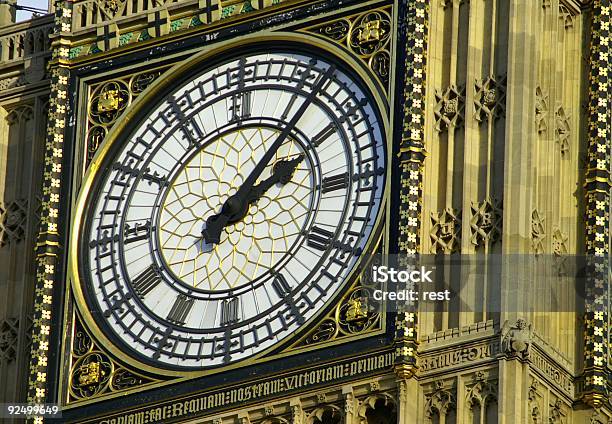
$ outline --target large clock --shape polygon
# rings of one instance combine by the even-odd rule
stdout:
[[[109,339],[138,360],[160,368],[179,370],[219,367],[259,355],[294,335],[343,290],[371,242],[384,200],[387,161],[385,127],[368,85],[346,66],[312,48],[287,50],[269,46],[208,62],[196,72],[150,100],[139,117],[97,157],[99,165],[83,195],[84,210],[78,223],[79,279],[93,321]]]

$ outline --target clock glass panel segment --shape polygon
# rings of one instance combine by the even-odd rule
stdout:
[[[175,86],[108,153],[90,192],[81,241],[83,265],[81,275],[90,308],[96,312],[100,325],[133,356],[158,366],[174,369],[200,369],[225,365],[254,356],[289,337],[328,303],[342,288],[371,237],[381,208],[385,183],[386,152],[384,130],[373,98],[360,80],[325,57],[309,53],[291,53],[269,49],[226,60]]]

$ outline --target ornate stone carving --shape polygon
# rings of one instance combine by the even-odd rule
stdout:
[[[90,398],[110,392],[119,392],[151,382],[152,380],[122,366],[113,360],[103,351],[98,347],[81,323],[80,318],[76,316],[73,330],[72,343],[70,376],[69,389],[69,403]]]
[[[77,399],[84,398],[89,398],[107,389],[113,367],[108,356],[101,352],[97,351],[88,353],[78,360],[73,366],[70,381],[70,392],[73,397]]]
[[[4,246],[11,243],[15,243],[21,241],[24,237],[26,232],[28,209],[28,199],[17,199],[5,204],[0,203],[0,247]]]
[[[436,416],[440,418],[445,417],[452,410],[456,409],[456,398],[454,390],[445,387],[444,382],[440,381],[436,381],[434,384],[434,391],[426,395],[425,414],[428,419],[433,422]]]
[[[106,136],[120,115],[133,101],[137,97],[153,82],[163,73],[164,69],[156,69],[156,70],[137,73],[127,77],[100,83],[91,87],[91,91],[88,109],[88,122],[86,136],[86,155],[87,163],[89,163]]]
[[[358,286],[351,290],[344,298],[338,309],[338,317],[337,322],[341,331],[346,334],[355,334],[360,333],[374,326],[380,318],[380,313],[375,310],[374,306],[369,304],[369,299],[373,299],[372,289],[362,286]]]
[[[549,412],[549,424],[565,424],[565,418],[566,414],[564,410],[563,403],[559,398],[553,402],[551,402]]]
[[[19,334],[19,320],[16,318],[7,318],[0,323],[0,364],[5,364],[11,362],[16,358],[18,346]]]
[[[436,104],[434,108],[435,123],[435,127],[438,132],[451,131],[462,127],[464,122],[465,94],[465,87],[456,87],[452,85],[442,91],[438,90],[435,91],[435,100]]]
[[[5,119],[9,126],[17,124],[22,123],[22,124],[32,119],[33,113],[33,109],[31,105],[20,105],[7,111],[8,112]]]
[[[473,366],[473,362],[484,361],[494,358],[499,349],[499,344],[495,343],[487,343],[474,346],[458,348],[451,351],[433,354],[434,355],[424,355],[419,358],[419,369],[423,372],[432,372],[443,369],[468,365]]]
[[[102,84],[96,88],[92,94],[89,106],[89,118],[94,124],[106,126],[112,125],[130,102],[129,90],[127,85],[124,81],[118,80],[114,80]]]
[[[559,6],[559,18],[564,24],[565,29],[568,30],[573,28],[574,26],[575,14],[566,6],[560,3]]]
[[[538,255],[544,253],[544,240],[546,236],[544,224],[545,218],[541,216],[538,210],[534,209],[531,216],[531,234],[532,248],[535,254]]]
[[[567,241],[568,243],[568,236],[564,233],[558,228],[555,228],[552,234],[552,249],[555,256],[562,256],[568,253]]]
[[[608,417],[606,417],[602,411],[596,409],[592,412],[589,423],[592,424],[612,424],[612,420]]]
[[[388,87],[391,57],[391,16],[386,8],[366,12],[361,14],[345,17],[319,25],[307,28],[306,30],[321,35],[346,48],[363,60],[386,87]]]
[[[474,97],[475,119],[480,123],[489,120],[495,120],[505,115],[506,89],[506,76],[495,77],[491,76],[481,80],[477,80],[475,84],[475,99]]]
[[[536,379],[532,379],[529,389],[528,394],[528,404],[530,419],[531,424],[542,424],[542,413],[540,405],[539,383]]]
[[[336,323],[333,319],[326,319],[318,326],[316,330],[309,335],[304,341],[304,344],[308,345],[322,342],[333,339],[338,333],[338,329]]]
[[[528,358],[533,338],[533,332],[532,325],[520,317],[513,325],[507,319],[503,325],[501,331],[501,352],[510,357]]]
[[[571,134],[570,129],[570,116],[567,114],[562,106],[558,106],[555,113],[555,121],[556,125],[555,134],[555,140],[559,147],[562,155],[566,154],[570,148],[570,138]]]
[[[327,399],[326,398],[326,394],[322,392],[316,394],[317,402],[320,403],[326,403]]]
[[[479,203],[473,201],[471,206],[472,212],[472,217],[470,221],[471,233],[470,241],[477,247],[481,247],[492,244],[499,240],[501,233],[502,220],[501,203],[493,198],[489,197]]]
[[[548,93],[538,86],[536,89],[535,121],[537,133],[539,134],[543,134],[547,133],[548,129],[547,119],[549,110],[549,97]]]
[[[479,371],[474,376],[475,383],[467,388],[466,393],[466,397],[467,403],[471,410],[478,407],[482,410],[486,410],[486,407],[491,403],[497,401],[497,385],[487,380],[485,372]]]
[[[87,158],[89,162],[92,159],[100,145],[104,139],[107,133],[106,127],[96,125],[91,127],[88,132],[87,136]]]
[[[367,422],[367,417],[368,411],[378,409],[376,408],[380,406],[394,410],[396,409],[396,403],[392,396],[387,393],[377,393],[369,396],[362,400],[359,407],[358,414],[357,414],[360,419],[362,423]]]
[[[447,208],[440,212],[431,212],[432,227],[430,231],[430,236],[432,243],[430,250],[431,253],[443,253],[447,254],[454,253],[460,250],[460,239],[461,223],[459,210],[451,208]]]
[[[324,405],[313,410],[309,413],[305,420],[306,424],[328,424],[342,423],[344,415],[339,407],[332,405]],[[295,420],[294,422],[291,424],[295,424]]]
[[[302,409],[301,405],[297,404],[293,405],[291,405],[291,423],[294,424],[302,424],[304,416],[304,413]]]

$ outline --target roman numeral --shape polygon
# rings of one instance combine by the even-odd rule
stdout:
[[[200,145],[200,140],[204,137],[204,133],[194,118],[189,118],[178,128],[182,131],[183,136],[188,142],[190,146],[195,146]]]
[[[239,122],[251,116],[251,91],[247,91],[242,93],[233,95],[232,98],[232,105],[230,108],[231,117],[230,122]]]
[[[314,226],[311,230],[310,234],[308,235],[308,239],[307,244],[311,247],[323,251],[327,249],[331,243],[334,234],[327,230]]]
[[[119,239],[119,235],[110,236],[108,230],[104,230],[102,234],[102,238],[98,240],[92,240],[89,244],[90,248],[94,248],[98,246],[102,246],[102,252],[108,251],[108,247],[107,247],[110,242],[117,242]]]
[[[161,282],[161,278],[159,274],[159,270],[156,266],[152,264],[143,272],[137,277],[133,280],[132,285],[135,291],[140,298],[143,298],[157,286]]]
[[[130,293],[123,295],[119,294],[117,297],[117,295],[113,296],[111,300],[113,304],[112,305],[109,310],[105,311],[104,314],[105,317],[108,318],[116,311],[118,313],[123,313],[124,309],[123,304],[128,304],[128,302],[132,297]]]
[[[229,325],[238,321],[239,303],[239,298],[233,298],[231,299],[222,301],[221,306],[221,312],[220,325],[223,326]]]
[[[127,165],[117,162],[112,165],[112,170],[117,170],[121,172],[121,180],[124,180],[126,176],[136,177],[141,176],[145,180],[147,180],[149,185],[156,183],[160,188],[168,184],[166,177],[159,175],[155,170],[152,175],[149,168],[143,171],[137,169],[132,167],[134,160],[131,158]]]
[[[353,176],[353,180],[356,181],[360,179],[364,179],[365,186],[372,183],[371,178],[374,176],[379,176],[384,175],[385,171],[384,168],[380,167],[373,171],[371,164],[367,163],[364,167],[364,170],[360,174],[356,174]]]
[[[312,138],[312,143],[315,147],[319,147],[323,142],[334,134],[336,133],[336,129],[333,123],[331,123],[327,126],[316,135]]]
[[[291,291],[291,287],[284,276],[277,272],[272,283],[272,287],[280,298],[286,297]]]
[[[349,183],[349,177],[348,173],[338,175],[324,178],[322,182],[322,192],[326,193],[347,188]]]
[[[183,294],[177,295],[177,297],[173,306],[166,319],[171,322],[178,325],[184,325],[186,318],[190,311],[193,306],[194,299],[187,296]]]
[[[125,238],[124,243],[127,244],[138,241],[146,239],[149,237],[151,229],[151,224],[148,219],[145,224],[139,224],[137,223],[132,226],[130,224],[126,224],[124,230],[124,236]]]

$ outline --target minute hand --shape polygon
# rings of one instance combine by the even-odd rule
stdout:
[[[250,174],[237,192],[236,195],[243,199],[245,198],[245,194],[249,193],[251,189],[267,165],[275,155],[277,151],[286,139],[293,128],[305,112],[315,98],[318,92],[333,74],[335,69],[332,65],[326,72],[313,87],[313,88],[291,120],[285,127],[281,133]]]
[[[267,165],[275,155],[277,151],[286,139],[293,128],[297,123],[323,86],[331,77],[335,71],[335,67],[331,66],[316,83],[313,88],[291,120],[285,127],[281,133],[250,174],[235,194],[229,197],[224,203],[219,213],[211,216],[206,220],[206,227],[202,232],[203,237],[206,239],[207,243],[219,243],[220,239],[220,235],[224,227],[232,221],[232,217],[237,216],[244,212],[244,208],[248,206],[248,199],[253,187]]]

